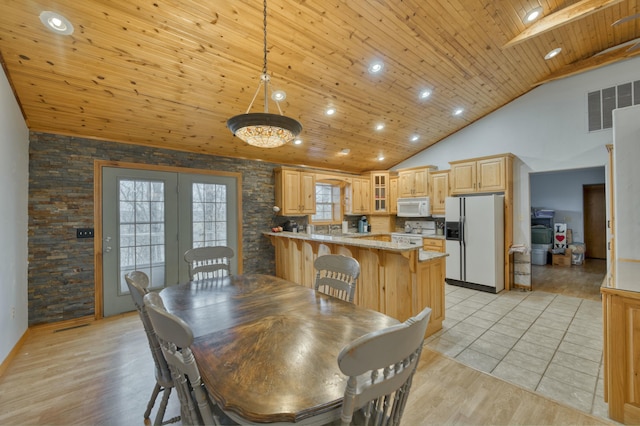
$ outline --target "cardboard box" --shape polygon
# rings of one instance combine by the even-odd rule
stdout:
[[[572,262],[572,252],[570,249],[566,249],[564,254],[553,254],[552,257],[552,265],[557,266],[571,266]]]

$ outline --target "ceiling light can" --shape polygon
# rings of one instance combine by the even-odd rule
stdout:
[[[74,33],[74,28],[70,21],[66,18],[60,14],[55,12],[49,11],[42,11],[39,16],[41,23],[48,29],[53,32],[57,34],[66,35],[70,35]]]
[[[286,92],[282,90],[278,90],[274,92],[273,92],[271,97],[274,101],[278,102],[282,101],[286,99]]]
[[[562,50],[562,48],[558,48],[560,47],[556,48],[547,53],[544,57],[545,60],[547,60],[551,59],[559,54]]]
[[[421,99],[426,99],[430,97],[432,93],[433,92],[429,89],[424,89],[420,92],[419,97]]]
[[[539,6],[531,10],[525,15],[524,20],[525,23],[530,23],[536,20],[537,19],[542,15],[543,9],[541,6]]]
[[[370,64],[368,68],[369,73],[374,74],[381,72],[383,70],[384,66],[383,62],[378,60],[371,63]]]

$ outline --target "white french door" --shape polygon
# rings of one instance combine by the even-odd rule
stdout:
[[[223,245],[231,247],[238,257],[238,225],[239,218],[236,177],[207,175],[104,167],[102,172],[103,188],[102,199],[103,213],[103,313],[105,317],[133,310],[134,306],[124,278],[125,273],[140,269],[149,276],[152,290],[156,290],[188,280],[188,267],[183,258],[184,252],[193,247]],[[237,274],[237,262],[233,262],[232,271]]]

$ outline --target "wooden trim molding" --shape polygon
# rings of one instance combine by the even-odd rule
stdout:
[[[28,328],[26,330],[5,359],[0,366],[0,379],[8,368],[8,367],[19,352],[30,333],[30,329]]]

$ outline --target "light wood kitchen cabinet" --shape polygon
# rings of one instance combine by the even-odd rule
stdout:
[[[281,168],[275,170],[275,204],[281,208],[279,215],[291,216],[311,214],[315,214],[315,174],[303,171],[292,169]]]
[[[449,170],[444,170],[442,171],[430,171],[429,175],[430,183],[430,188],[429,192],[432,214],[437,215],[445,215],[445,200],[449,195]]]
[[[445,251],[445,240],[441,238],[423,238],[423,250],[428,251],[432,251],[444,253]]]
[[[429,306],[432,310],[429,323],[425,335],[429,336],[443,328],[442,324],[445,318],[445,290],[443,285],[435,285],[438,283],[444,283],[446,266],[444,257],[430,262],[423,262],[419,263],[416,274],[418,283],[429,283],[429,285],[420,285],[416,286],[412,314],[414,316],[418,314],[423,306]]]
[[[640,423],[640,366],[638,362],[640,358],[640,340],[637,332],[640,328],[640,293],[603,287],[601,291],[602,295],[604,338],[604,398],[608,405],[608,413],[610,418],[620,423],[636,425]]]
[[[462,161],[450,162],[451,166],[450,175],[451,195],[485,192],[504,192],[508,184],[508,180],[513,178],[510,176],[512,155],[501,155],[467,160]]]
[[[429,170],[435,167],[431,166],[425,166],[423,167],[399,170],[398,172],[399,184],[399,197],[421,197],[428,196],[428,186]]]
[[[351,179],[351,184],[348,191],[349,195],[347,202],[347,212],[350,214],[370,214],[371,198],[371,186],[370,179],[363,177],[355,177]]]
[[[391,176],[389,182],[389,213],[393,214],[397,214],[397,203],[399,186],[398,185],[398,176]]]
[[[387,214],[390,212],[389,185],[389,171],[376,171],[369,174],[371,185],[371,201],[372,201],[370,213],[375,214],[380,213]]]

